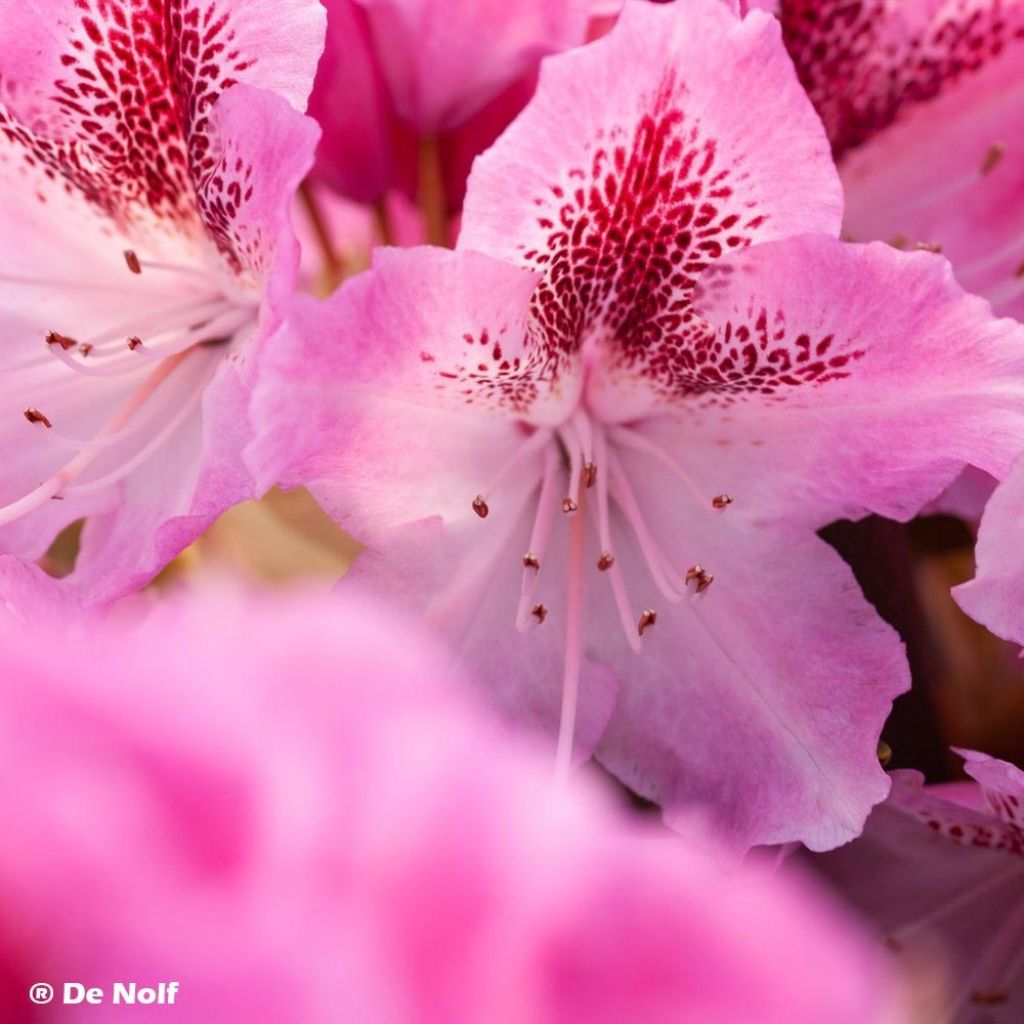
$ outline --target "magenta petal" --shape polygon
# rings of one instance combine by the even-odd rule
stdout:
[[[563,0],[555,5],[545,0],[477,0],[472,4],[452,4],[444,0],[357,0],[366,12],[375,47],[397,114],[423,135],[455,129],[516,80],[533,69],[541,57],[580,44],[584,39],[590,0]]]

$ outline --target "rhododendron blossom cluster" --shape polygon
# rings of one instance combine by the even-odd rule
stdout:
[[[5,851],[0,856],[0,1008],[9,1020],[73,1017],[83,984],[113,1020],[115,985],[177,983],[179,1020],[523,1022],[1015,1022],[1023,1008],[1024,672],[1015,656],[1024,638],[1024,9],[1020,0],[65,0],[0,3],[0,725]],[[968,669],[979,650],[1001,691]]]

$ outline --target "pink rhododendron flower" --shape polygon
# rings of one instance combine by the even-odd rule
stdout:
[[[160,608],[133,633],[101,628],[72,642],[53,629],[0,634],[0,825],[0,1014],[7,1020],[98,1020],[169,1018],[198,1024],[362,1021],[368,1024],[560,1024],[647,1021],[879,1024],[894,1021],[891,983],[876,952],[823,899],[797,879],[725,867],[704,842],[657,839],[616,816],[591,792],[553,795],[548,760],[521,748],[458,701],[439,656],[397,621],[358,602],[302,598],[243,600],[221,593]],[[39,982],[101,988],[102,1005],[29,1007],[28,989]],[[116,981],[148,986],[177,981],[176,1005],[129,1009],[110,1003]]]
[[[839,243],[840,193],[820,124],[797,82],[774,20],[758,12],[741,21],[719,2],[696,0],[684,6],[633,3],[603,41],[545,62],[535,100],[473,170],[458,250],[380,251],[373,270],[326,304],[299,307],[289,336],[268,351],[253,410],[263,432],[249,453],[264,482],[306,483],[354,536],[370,544],[355,573],[418,609],[443,630],[507,717],[549,729],[560,719],[559,765],[593,753],[622,780],[674,816],[692,800],[711,802],[735,838],[757,844],[801,839],[819,849],[854,837],[889,785],[875,758],[877,736],[893,697],[908,684],[901,645],[860,596],[847,567],[813,532],[827,522],[871,510],[905,518],[938,492],[967,460],[1001,472],[1020,435],[1024,333],[960,291],[940,257]]]
[[[846,199],[845,230],[855,240],[881,239],[901,248],[928,247],[946,254],[964,288],[988,298],[996,311],[1024,319],[1024,235],[1011,211],[1020,207],[1024,179],[1024,4],[1017,0],[780,0],[770,5],[781,18],[784,38],[808,93],[824,121],[843,180]],[[977,473],[957,483],[957,491],[941,497],[935,509],[978,519],[996,483],[987,474]]]
[[[815,859],[822,872],[885,933],[888,945],[904,960],[939,951],[945,959],[942,1021],[951,1024],[1016,1024],[1024,1015],[1024,774],[1013,765],[972,751],[958,751],[966,758],[966,770],[976,782],[925,787],[919,772],[895,771],[891,797],[873,812],[862,837],[846,847]]]
[[[314,0],[280,3],[201,0],[115,4],[93,0],[66,0],[44,5],[2,0],[0,11],[0,310],[5,349],[0,436],[5,471],[0,482],[0,550],[36,559],[64,525],[88,516],[76,582],[97,598],[112,597],[146,581],[217,515],[250,490],[236,453],[245,439],[245,351],[250,342],[275,330],[280,305],[290,294],[299,258],[285,211],[316,145],[316,127],[287,104],[305,105],[323,35],[323,12]]]
[[[1012,0],[778,0],[784,39],[810,96],[825,123],[841,171],[846,195],[845,229],[857,240],[881,239],[902,247],[918,245],[937,247],[952,261],[959,281],[969,290],[989,298],[996,310],[1024,319],[1024,234],[1007,211],[1019,205],[1024,176],[1024,3]]]
[[[584,42],[592,0],[480,0],[451,3],[446,0],[328,0],[328,40],[310,107],[325,128],[318,169],[326,182],[359,202],[375,202],[396,186],[416,194],[420,139],[433,139],[441,145],[446,189],[451,207],[459,204],[472,158],[491,143],[528,100],[540,58]]]

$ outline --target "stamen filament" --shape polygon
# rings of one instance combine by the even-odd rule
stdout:
[[[685,589],[684,581],[673,571],[667,558],[660,549],[650,532],[641,509],[620,462],[615,454],[609,450],[608,467],[612,477],[612,494],[636,536],[650,574],[658,589],[666,599],[673,603],[679,602]]]
[[[556,785],[563,786],[567,783],[571,770],[573,746],[583,654],[583,594],[584,522],[581,516],[570,524],[568,577],[567,586],[565,654],[562,701],[555,761]]]
[[[553,438],[553,431],[549,428],[539,428],[532,433],[518,448],[499,470],[486,489],[473,500],[473,508],[481,518],[485,518],[489,511],[489,504],[488,500],[508,474],[514,469],[526,458],[548,443]]]
[[[558,430],[558,435],[568,454],[570,464],[567,496],[562,505],[563,512],[568,515],[572,515],[578,512],[583,468],[582,445],[575,428],[571,422]]]
[[[612,439],[625,447],[650,455],[667,467],[684,485],[691,495],[695,498],[702,508],[709,509],[713,507],[711,499],[707,498],[686,471],[658,445],[640,434],[626,427],[619,426],[611,429]]]
[[[522,633],[539,624],[538,619],[533,613],[535,592],[540,568],[544,563],[549,538],[556,513],[559,454],[554,444],[549,444],[545,452],[545,462],[534,522],[529,543],[529,552],[538,564],[536,569],[525,565],[522,577],[520,598],[516,618],[517,629]]]
[[[0,526],[5,525],[36,509],[55,496],[83,472],[98,456],[101,449],[93,448],[82,452],[23,497],[0,508]],[[101,440],[116,433],[128,424],[135,413],[167,378],[189,353],[183,353],[165,360],[143,383],[97,435],[97,440]],[[196,389],[195,394],[200,395],[202,389]]]
[[[627,587],[619,565],[613,561],[608,567],[606,571],[611,586],[613,597],[626,640],[633,652],[639,655],[643,649],[640,635],[637,625],[637,619],[633,611]],[[591,504],[591,513],[596,519],[598,514],[596,509]]]

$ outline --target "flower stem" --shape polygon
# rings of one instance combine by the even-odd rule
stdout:
[[[419,155],[419,204],[422,212],[427,244],[448,247],[449,243],[447,200],[445,194],[439,147],[436,137],[426,136],[421,140]]]

